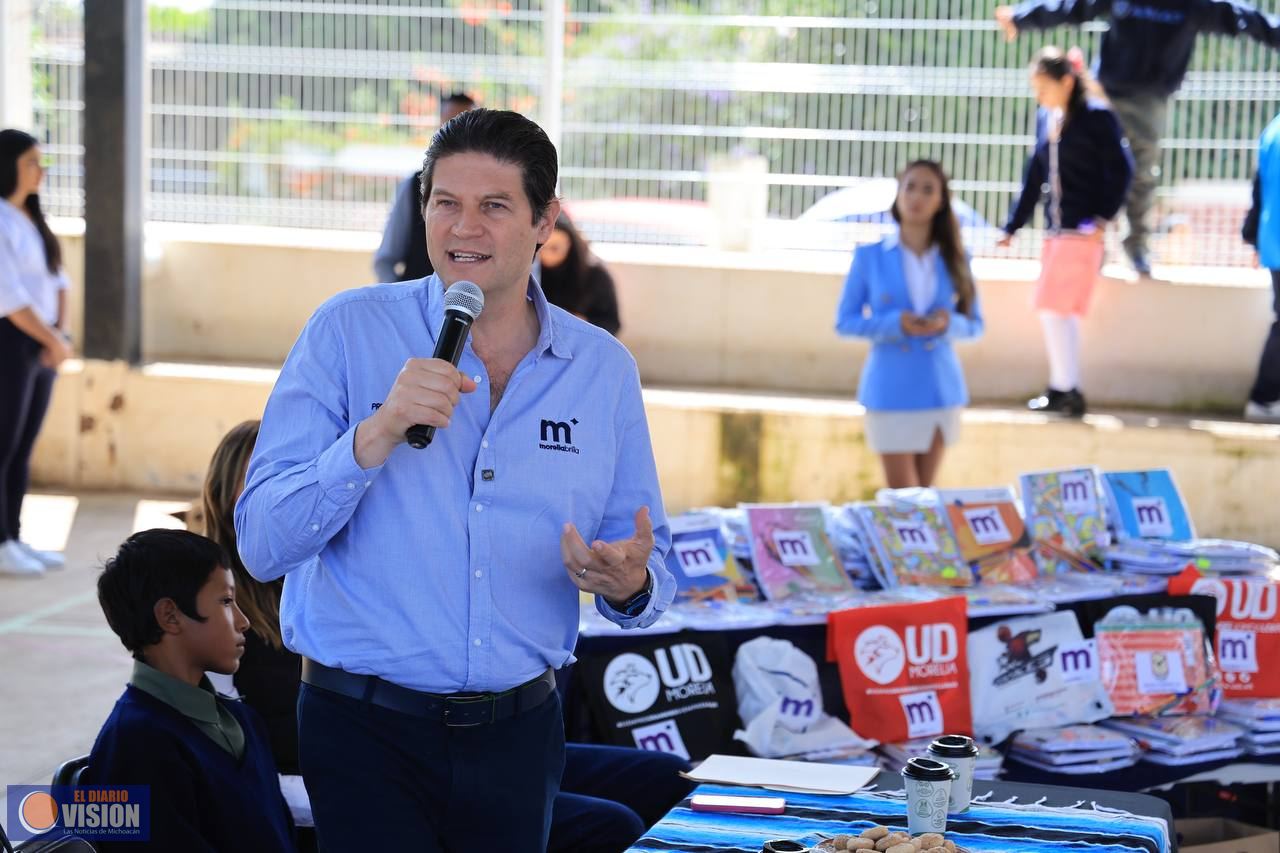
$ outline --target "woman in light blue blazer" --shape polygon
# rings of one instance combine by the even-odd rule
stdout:
[[[890,212],[900,228],[879,242],[856,248],[837,314],[836,331],[842,335],[867,338],[873,343],[861,375],[858,399],[867,410],[866,435],[869,446],[881,456],[887,483],[892,488],[932,485],[945,448],[958,438],[961,410],[969,400],[963,372],[951,341],[977,338],[984,331],[974,281],[951,204],[947,177],[937,162],[922,160],[910,163],[900,175],[898,193]]]

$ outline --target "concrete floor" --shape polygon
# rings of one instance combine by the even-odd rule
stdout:
[[[13,784],[47,784],[55,768],[65,759],[88,753],[98,729],[126,684],[132,659],[108,627],[97,601],[95,582],[102,563],[132,531],[157,527],[182,527],[169,513],[186,503],[118,494],[66,495],[39,493],[29,495],[23,509],[23,538],[37,548],[66,551],[67,567],[33,579],[0,575],[0,775],[0,794]],[[0,811],[1,823],[8,810]]]

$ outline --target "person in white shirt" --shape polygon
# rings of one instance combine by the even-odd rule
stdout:
[[[37,576],[64,563],[60,554],[35,550],[20,539],[20,513],[28,485],[31,452],[48,407],[57,367],[73,353],[65,331],[67,279],[62,267],[61,247],[41,212],[38,192],[44,173],[37,139],[21,130],[0,130],[0,366],[0,496],[0,573]]]

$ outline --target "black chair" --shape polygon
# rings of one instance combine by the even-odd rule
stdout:
[[[16,848],[11,845],[1,825],[0,828],[0,853],[96,853],[96,848],[88,841],[56,831],[32,838],[18,844]]]
[[[78,785],[83,774],[88,767],[88,754],[68,760],[58,767],[52,778],[51,786],[74,786]]]
[[[42,836],[19,844],[15,849],[15,853],[97,853],[96,848],[88,841],[73,836],[47,837]]]
[[[95,848],[90,842],[63,833],[66,831],[56,830],[20,843],[14,849],[0,826],[0,850],[4,853],[95,853]],[[64,762],[55,772],[51,782],[51,786],[78,786],[81,777],[88,766],[88,754]]]

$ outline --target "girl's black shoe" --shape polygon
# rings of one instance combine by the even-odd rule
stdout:
[[[1069,391],[1059,391],[1048,387],[1044,393],[1028,401],[1027,406],[1029,410],[1042,413],[1060,414],[1069,417],[1082,417],[1086,410],[1085,398],[1077,388]]]

